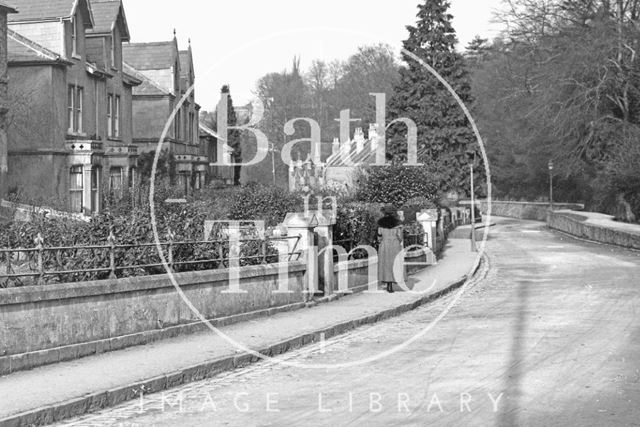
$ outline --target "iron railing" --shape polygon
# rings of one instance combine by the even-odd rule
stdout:
[[[116,244],[116,237],[111,232],[105,244],[73,246],[47,247],[41,235],[36,236],[34,248],[20,248],[0,249],[0,288],[67,282],[159,274],[166,273],[166,267],[175,272],[180,272],[217,269],[236,265],[241,266],[275,263],[281,261],[283,257],[288,261],[298,260],[302,252],[299,247],[300,236],[255,238],[245,238],[237,240],[238,247],[232,248],[229,240],[173,241],[174,235],[169,231],[166,241],[158,243]],[[162,261],[158,248],[162,251],[166,266]],[[287,247],[278,247],[278,243]]]
[[[369,256],[365,249],[358,249],[352,253],[350,252],[359,246],[359,243],[352,238],[336,240],[333,243],[334,246],[339,246],[345,249],[349,256],[350,259],[365,259]],[[423,246],[424,245],[426,233],[419,233],[415,234],[404,234],[404,247],[407,247],[417,245]],[[380,242],[375,241],[372,246],[377,250]],[[338,256],[336,252],[334,255],[334,260],[338,261]]]

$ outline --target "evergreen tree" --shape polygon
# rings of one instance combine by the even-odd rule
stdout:
[[[410,118],[416,123],[418,130],[418,161],[442,175],[441,189],[445,191],[450,190],[467,191],[469,187],[469,161],[467,151],[478,150],[475,136],[464,113],[448,90],[425,67],[408,55],[406,50],[417,56],[436,70],[452,87],[467,106],[472,104],[469,80],[463,56],[455,50],[457,40],[455,31],[452,26],[452,15],[448,13],[449,5],[448,0],[425,0],[418,8],[417,21],[414,26],[408,26],[409,36],[403,43],[404,50],[402,56],[406,65],[400,69],[400,81],[390,102],[390,114],[393,119],[403,117]],[[389,141],[387,149],[395,162],[406,159],[407,148],[406,141],[406,126],[398,124],[389,129]]]
[[[227,145],[234,150],[231,154],[233,163],[240,163],[242,159],[241,138],[240,130],[234,129],[229,129],[228,134],[228,138]],[[236,126],[237,124],[237,116],[233,105],[233,101],[230,93],[230,89],[228,85],[224,85],[221,90],[221,95],[228,94],[227,103],[227,123],[229,127]],[[241,166],[234,166],[234,185],[239,185],[240,181]]]

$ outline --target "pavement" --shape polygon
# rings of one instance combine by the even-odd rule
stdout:
[[[497,218],[487,245],[490,266],[484,279],[473,282],[464,293],[454,292],[405,313],[287,353],[286,364],[264,361],[155,394],[61,424],[71,426],[256,426],[279,425],[339,426],[428,426],[640,426],[640,253],[577,240],[549,230],[544,223]],[[385,358],[358,364],[363,357],[387,353]],[[468,240],[452,241],[467,246]]]
[[[480,259],[477,254],[470,252],[469,240],[452,239],[447,244],[442,258],[438,263],[412,276],[408,283],[413,292],[379,293],[363,293],[345,296],[333,301],[297,311],[282,313],[220,328],[217,333],[211,331],[164,340],[145,345],[56,364],[16,373],[0,378],[0,426],[42,425],[116,405],[149,393],[157,392],[238,368],[261,360],[256,354],[249,354],[236,346],[232,340],[253,351],[275,357],[290,350],[327,339],[355,328],[401,314],[445,295],[463,284],[466,277],[476,270]]]

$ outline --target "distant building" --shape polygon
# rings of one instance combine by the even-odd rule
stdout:
[[[356,185],[357,173],[358,169],[375,163],[378,144],[380,140],[377,125],[371,123],[367,138],[361,128],[356,128],[353,139],[341,142],[336,138],[332,144],[332,153],[326,159],[319,163],[314,163],[309,155],[305,160],[299,159],[290,165],[289,176],[289,186],[290,192],[306,188],[337,188],[348,189]]]
[[[19,13],[9,18],[8,41],[10,92],[9,155],[8,189],[45,200],[51,198],[66,202],[69,210],[87,215],[98,212],[104,191],[122,194],[135,184],[137,149],[133,144],[132,113],[132,89],[143,82],[127,71],[122,61],[122,41],[129,41],[129,32],[122,2],[118,0],[95,0],[90,3],[86,0],[12,0]]]
[[[6,190],[8,166],[7,159],[8,154],[7,135],[7,129],[6,116],[10,108],[7,96],[7,26],[7,15],[11,13],[17,13],[14,8],[0,1],[0,198],[6,194]]]
[[[218,148],[219,140],[216,132],[202,123],[200,123],[200,143],[211,163],[221,163],[220,165],[211,164],[209,168],[209,180],[217,180],[226,185],[234,185],[234,169],[230,166],[224,166],[222,163],[231,164],[232,160],[233,149],[225,146],[224,155],[224,159],[218,159]]]
[[[131,43],[124,45],[124,60],[129,71],[142,80],[142,84],[134,89],[133,96],[134,143],[141,152],[151,152],[157,150],[159,141],[163,136],[163,149],[167,149],[175,156],[177,163],[178,182],[185,192],[202,187],[205,183],[209,160],[200,142],[199,113],[200,107],[195,101],[195,89],[185,98],[186,93],[195,84],[195,76],[191,46],[180,52],[175,34],[174,39],[165,42]],[[172,123],[165,135],[162,135],[175,110],[175,115]]]

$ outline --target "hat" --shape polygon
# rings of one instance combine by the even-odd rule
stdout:
[[[390,204],[386,204],[381,210],[384,215],[395,215],[397,214],[397,210],[394,205]]]

